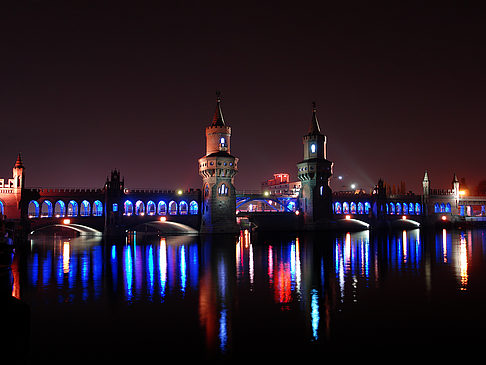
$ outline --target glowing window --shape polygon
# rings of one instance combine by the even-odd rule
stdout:
[[[169,214],[172,215],[176,215],[177,213],[177,203],[175,201],[171,201],[169,204]]]
[[[196,201],[191,201],[189,205],[189,212],[191,215],[195,215],[198,214],[198,205]]]
[[[83,217],[89,216],[91,212],[90,211],[90,204],[88,201],[84,200],[81,203],[79,215],[80,213],[80,216],[85,216]]]
[[[359,202],[357,206],[358,215],[359,214],[363,214],[364,212],[364,207],[362,202]]]
[[[147,202],[146,211],[147,215],[152,216],[154,216],[156,213],[156,206],[154,202],[150,200],[150,201]]]
[[[415,206],[415,213],[416,215],[420,215],[421,213],[421,205],[418,203],[416,203]]]
[[[342,207],[340,202],[336,202],[335,205],[335,213],[338,214],[342,214]]]
[[[224,137],[221,137],[220,139],[220,143],[221,147],[227,147],[226,142]]]
[[[118,210],[118,204],[114,203],[112,207],[113,212],[117,212]]]
[[[316,144],[314,143],[313,142],[310,146],[311,153],[315,153],[316,151]]]
[[[135,214],[138,215],[142,215],[142,217],[145,213],[145,206],[143,202],[139,200],[138,200],[135,205]]]
[[[414,209],[414,205],[413,203],[409,203],[409,214],[413,215],[414,213],[415,215]]]
[[[227,196],[228,194],[228,187],[223,183],[218,189],[218,194],[220,195]]]
[[[395,205],[392,203],[390,203],[389,206],[390,210],[389,211],[391,215],[395,214]]]
[[[437,203],[435,203],[434,207],[434,211],[435,213],[439,213],[440,211],[439,204]]]
[[[54,208],[54,216],[57,217],[65,217],[66,213],[66,209],[65,204],[63,201],[60,200],[56,202]]]
[[[408,214],[408,205],[407,203],[403,203],[403,207],[402,210],[403,214]]]
[[[74,217],[78,216],[78,205],[76,201],[71,200],[68,204],[67,209],[67,217]]]
[[[46,217],[52,217],[52,211],[53,213],[52,204],[49,200],[45,200],[42,204],[41,207],[41,217],[45,218]]]
[[[396,203],[396,214],[399,215],[401,214],[401,205],[400,203]]]
[[[350,213],[352,214],[356,214],[356,204],[355,202],[351,202],[350,207]]]
[[[179,204],[179,214],[183,215],[187,215],[188,213],[188,205],[185,201],[181,201]]]
[[[349,204],[347,202],[343,202],[342,206],[343,208],[343,214],[349,214]]]
[[[93,202],[92,213],[93,216],[102,216],[103,214],[103,206],[101,202],[102,201],[97,200]]]
[[[39,205],[37,201],[30,201],[28,207],[28,214],[29,218],[35,218],[39,217]]]
[[[133,215],[134,210],[133,205],[133,203],[131,201],[127,200],[124,204],[124,215],[129,216]]]
[[[445,205],[446,204],[442,203],[440,205],[440,212],[445,212]]]
[[[369,214],[370,210],[371,210],[371,206],[369,202],[365,202],[364,209],[365,207],[365,214]]]
[[[451,207],[450,203],[447,203],[445,208],[445,212],[446,212],[450,213],[451,211]]]
[[[157,214],[163,216],[165,216],[167,213],[167,206],[165,202],[166,201],[159,201],[157,209]]]

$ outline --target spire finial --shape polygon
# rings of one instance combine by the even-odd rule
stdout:
[[[221,93],[218,89],[216,92],[217,102],[215,113],[212,121],[211,126],[224,126],[225,124],[221,108]]]
[[[312,103],[313,110],[312,113],[312,118],[309,130],[309,135],[317,134],[321,134],[319,124],[317,120],[317,110],[316,103],[314,100]]]

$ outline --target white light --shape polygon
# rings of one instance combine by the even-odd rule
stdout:
[[[338,176],[338,179],[341,180],[344,178],[342,176]]]
[[[351,186],[351,189],[355,189],[356,188],[356,184],[351,184],[350,188]]]

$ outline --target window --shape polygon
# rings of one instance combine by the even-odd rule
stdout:
[[[191,201],[189,205],[189,214],[194,215],[198,214],[198,205],[196,201]]]
[[[416,215],[420,215],[421,213],[421,207],[420,203],[416,203],[415,206],[415,213]]]
[[[28,214],[29,218],[35,218],[39,217],[39,205],[37,201],[30,201],[28,207]]]
[[[133,207],[133,203],[131,201],[127,200],[124,204],[124,215],[129,216],[133,215],[133,211],[134,211]]]
[[[437,203],[435,203],[434,207],[434,211],[435,213],[439,213],[440,211],[439,204]]]
[[[362,202],[359,202],[357,206],[358,214],[363,214],[364,212],[364,207]]]
[[[371,206],[369,202],[365,202],[365,207],[364,205],[365,210],[365,214],[369,214],[370,210],[371,210]]]
[[[46,200],[42,203],[41,208],[41,217],[43,218],[48,217],[52,217],[52,211],[53,213],[52,207],[52,203],[48,200]]]
[[[115,212],[119,211],[118,210],[118,204],[114,203],[112,207],[112,211]]]
[[[175,201],[171,201],[169,204],[169,214],[172,215],[176,215],[177,213],[177,203]]]
[[[187,215],[188,213],[188,205],[185,201],[181,201],[179,204],[179,213],[182,215]]]
[[[349,214],[349,204],[347,202],[343,202],[342,206],[343,208],[343,214]]]
[[[135,207],[135,214],[143,216],[145,213],[145,206],[143,202],[139,200],[139,201],[136,202]]]
[[[165,202],[166,201],[159,201],[157,209],[157,214],[163,216],[165,216],[167,213],[167,206]]]
[[[445,205],[446,204],[442,203],[440,205],[440,212],[445,212]]]
[[[407,203],[403,203],[403,206],[402,210],[404,215],[408,214],[408,205]]]
[[[445,208],[445,212],[446,212],[450,213],[451,211],[451,207],[450,203],[447,203]]]
[[[79,215],[84,217],[89,216],[91,212],[90,209],[90,203],[88,202],[89,201],[83,200],[81,204]]]
[[[350,213],[352,214],[356,214],[356,204],[355,202],[351,202],[350,207]]]
[[[146,211],[147,215],[152,216],[154,216],[156,213],[156,206],[154,202],[150,200],[150,201],[147,202]]]
[[[102,201],[97,200],[93,202],[92,215],[95,216],[102,216],[103,214],[103,206],[101,202]]]
[[[54,216],[57,217],[65,217],[66,213],[65,203],[62,201],[60,200],[56,202],[54,208]]]
[[[389,204],[390,209],[390,213],[391,215],[395,214],[395,205],[392,203]]]
[[[228,194],[228,187],[223,183],[218,189],[218,194],[221,195],[227,196]]]
[[[220,147],[227,147],[227,145],[224,137],[221,137],[220,140]]]
[[[316,144],[314,143],[313,142],[310,146],[311,153],[316,153]]]
[[[74,217],[78,216],[78,205],[76,201],[71,200],[68,204],[67,209],[67,217]]]
[[[396,203],[396,214],[399,215],[401,214],[401,205],[400,203]]]
[[[409,214],[413,215],[415,213],[414,210],[414,205],[413,203],[409,203]]]

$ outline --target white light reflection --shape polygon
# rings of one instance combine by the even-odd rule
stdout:
[[[160,240],[159,253],[159,274],[160,294],[161,298],[165,298],[165,291],[167,279],[167,248],[166,239],[162,237]]]
[[[443,262],[446,263],[447,263],[447,233],[446,229],[443,229],[442,232],[442,239],[443,257]]]
[[[63,244],[63,273],[65,274],[69,273],[70,253],[70,243],[67,241],[66,240]]]
[[[461,285],[460,290],[467,290],[468,278],[468,266],[467,247],[467,243],[466,238],[463,233],[461,236],[460,245],[459,261],[460,275],[460,283]]]

